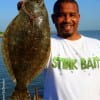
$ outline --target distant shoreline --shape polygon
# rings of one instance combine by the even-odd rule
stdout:
[[[3,36],[3,34],[0,34],[0,38],[4,37]]]
[[[3,32],[0,31],[0,39],[3,35]]]

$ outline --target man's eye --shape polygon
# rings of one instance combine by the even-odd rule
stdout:
[[[71,13],[71,14],[69,15],[73,17],[77,15],[73,13]]]

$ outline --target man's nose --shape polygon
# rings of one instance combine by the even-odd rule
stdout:
[[[66,15],[68,14],[64,15],[64,21],[66,22],[70,22],[71,20],[71,19],[70,15]]]

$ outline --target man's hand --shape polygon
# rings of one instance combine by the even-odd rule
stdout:
[[[18,12],[22,7],[23,1],[19,1],[17,4],[17,6]]]

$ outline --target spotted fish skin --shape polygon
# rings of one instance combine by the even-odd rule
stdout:
[[[4,60],[6,64],[7,68],[13,79],[13,80],[15,79],[17,83],[16,85],[16,89],[18,90],[22,90],[29,84],[31,80],[35,78],[37,74],[39,74],[42,69],[46,66],[48,59],[50,55],[50,29],[49,24],[47,11],[44,4],[43,0],[27,0],[24,5],[21,9],[19,13],[12,21],[8,26],[5,32],[4,31],[3,39],[2,48]]]

